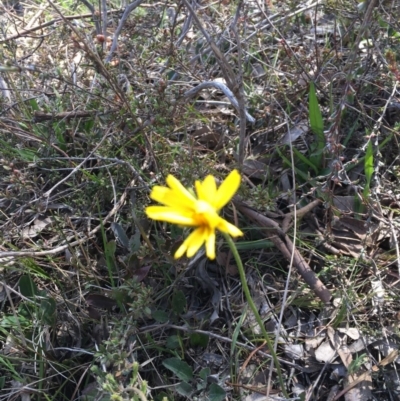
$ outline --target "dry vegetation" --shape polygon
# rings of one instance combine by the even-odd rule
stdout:
[[[399,239],[400,173],[399,152],[400,92],[400,3],[396,0],[302,2],[288,1],[136,1],[125,6],[117,0],[28,0],[19,3],[9,0],[0,5],[0,400],[186,400],[400,400],[400,379],[398,374],[400,262]],[[270,336],[269,348],[246,302],[233,257],[222,239],[218,238],[217,261],[208,261],[202,250],[192,259],[175,260],[171,256],[187,233],[183,228],[147,221],[144,211],[152,185],[165,183],[166,174],[172,173],[188,187],[209,173],[222,180],[234,167],[241,171],[243,180],[239,194],[223,214],[246,233],[237,243],[252,296]]]

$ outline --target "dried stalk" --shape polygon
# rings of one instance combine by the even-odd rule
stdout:
[[[259,213],[242,202],[235,201],[235,204],[239,211],[262,227],[269,228],[266,230],[267,236],[281,252],[286,259],[290,260],[292,255],[292,251],[294,252],[293,259],[293,263],[304,280],[321,300],[325,303],[329,302],[332,296],[330,292],[319,279],[295,247],[290,239],[277,222]]]

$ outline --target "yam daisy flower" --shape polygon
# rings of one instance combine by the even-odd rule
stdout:
[[[194,231],[188,236],[173,257],[178,258],[182,256],[186,253],[188,257],[193,257],[203,244],[205,243],[207,257],[215,260],[215,244],[216,230],[226,233],[234,237],[243,235],[243,233],[235,226],[219,216],[219,211],[229,202],[240,186],[240,175],[237,170],[233,170],[222,183],[218,188],[214,177],[210,175],[205,178],[204,181],[196,181],[195,184],[196,195],[191,192],[187,189],[172,175],[168,175],[166,180],[168,187],[156,186],[151,191],[150,198],[160,203],[165,206],[150,206],[146,208],[146,213],[148,217],[155,220],[167,222],[189,227],[196,227]]]

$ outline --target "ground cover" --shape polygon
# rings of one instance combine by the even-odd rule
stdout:
[[[127,4],[117,1],[5,1],[0,7],[0,393],[3,400],[271,400],[397,400],[400,389],[398,373],[400,252],[398,243],[400,95],[398,91],[400,42],[400,4],[394,0],[302,2],[292,1],[137,1]],[[171,185],[171,174],[207,209],[206,224],[218,222],[214,256],[209,245],[187,258],[181,248],[193,229],[150,218],[145,211],[163,196],[154,196],[154,188]],[[217,231],[223,226],[214,213],[241,230],[233,241]],[[235,169],[240,173],[240,188],[217,190]],[[182,191],[173,192],[182,203]],[[185,214],[180,203],[174,210]]]

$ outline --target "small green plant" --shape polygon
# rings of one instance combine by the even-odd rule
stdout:
[[[196,395],[203,394],[207,396],[210,401],[221,401],[225,399],[226,393],[220,384],[214,383],[209,384],[208,378],[211,374],[210,368],[205,368],[200,371],[198,375],[194,375],[191,367],[184,361],[175,357],[166,359],[162,362],[164,367],[173,373],[181,382],[174,388],[179,394],[191,399]]]
[[[148,401],[148,386],[146,381],[140,380],[139,373],[139,364],[135,361],[129,369],[130,373],[130,378],[126,384],[122,384],[112,373],[105,373],[97,366],[92,367],[92,373],[96,376],[99,387],[90,391],[83,399],[86,401],[98,400],[105,401]]]
[[[357,373],[360,368],[368,359],[368,358],[366,354],[361,354],[349,364],[348,368],[348,375],[352,375]]]
[[[324,124],[322,115],[316,94],[315,86],[313,82],[310,82],[309,95],[309,121],[311,129],[315,137],[315,141],[309,145],[308,155],[305,155],[294,147],[292,147],[294,158],[294,167],[291,161],[278,147],[277,149],[278,153],[286,165],[293,167],[296,174],[297,174],[301,181],[306,182],[312,177],[316,177],[325,174],[325,160],[324,153],[326,145],[326,139],[324,133]]]

